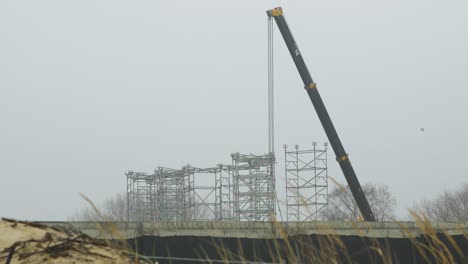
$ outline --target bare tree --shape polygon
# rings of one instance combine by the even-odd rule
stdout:
[[[207,204],[206,203],[198,202],[199,203],[195,203],[193,207],[189,210],[189,214],[188,219],[197,220],[215,220],[215,212],[214,214],[215,209],[214,207]]]
[[[125,193],[120,193],[108,198],[101,204],[94,207],[94,204],[85,207],[81,209],[72,216],[67,219],[71,221],[128,221],[127,208],[128,208],[127,201],[127,197]],[[215,218],[214,212],[215,208],[206,203],[202,202],[200,198],[196,198],[196,201],[188,211],[187,219],[200,220],[214,220]],[[131,219],[134,221],[144,221],[145,217],[141,215],[133,215]],[[157,214],[156,207],[154,213]]]
[[[336,186],[329,194],[328,199],[328,205],[324,210],[320,212],[320,219],[328,221],[357,221],[362,219],[359,209],[350,190],[349,186],[344,187],[342,186]],[[394,219],[395,215],[394,215],[396,204],[396,200],[391,193],[387,185],[378,185],[369,183],[362,186],[363,191],[375,216],[377,221],[386,221]]]
[[[468,221],[468,183],[463,183],[459,189],[455,190],[446,190],[441,194],[432,200],[423,200],[420,204],[416,205],[413,211],[420,216],[425,215],[430,221],[462,222]]]
[[[85,207],[80,210],[71,217],[69,217],[69,220],[74,221],[127,221],[127,201],[126,194],[119,193],[107,199],[101,205],[94,208],[90,206]]]
[[[114,221],[126,221],[128,220],[127,209],[128,204],[127,203],[127,195],[124,193],[118,193],[112,197],[107,199],[104,203],[103,207],[104,209],[105,216]]]

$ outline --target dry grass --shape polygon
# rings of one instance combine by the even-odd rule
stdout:
[[[276,236],[276,239],[263,240],[263,247],[253,245],[251,249],[246,248],[241,239],[237,240],[236,250],[232,249],[234,245],[226,243],[221,238],[211,238],[209,247],[215,251],[215,257],[207,251],[207,247],[200,245],[193,245],[192,252],[198,252],[197,258],[206,263],[218,263],[213,258],[224,263],[247,263],[267,261],[271,263],[357,263],[356,259],[365,258],[367,263],[381,263],[386,264],[401,263],[399,253],[390,244],[388,240],[375,238],[365,237],[357,222],[353,225],[361,240],[357,242],[353,250],[333,228],[324,224],[315,226],[320,230],[321,235],[289,236],[284,226],[279,221],[272,221],[273,231],[272,238]],[[404,224],[398,222],[413,250],[413,254],[418,256],[412,260],[412,264],[422,261],[426,263],[468,263],[464,251],[467,245],[466,240],[468,236],[464,228],[459,228],[465,239],[464,246],[457,243],[447,230],[434,227],[426,216],[412,212],[413,219],[417,225],[421,235],[416,237],[413,230],[407,230]],[[133,256],[135,262],[149,262],[147,258],[131,251],[129,243],[125,238],[122,231],[118,226],[102,217],[102,222],[96,222],[96,228],[104,233],[111,234],[112,240],[108,240],[109,245],[115,246],[117,240],[119,249],[125,248],[128,253]],[[167,257],[163,263],[190,263],[190,261],[175,258],[172,262],[170,258],[171,249],[153,249],[153,254],[166,251]],[[89,198],[82,196],[99,215],[99,211]],[[134,239],[134,245],[138,246],[137,239]]]
[[[408,263],[408,255],[404,262],[402,260],[401,252],[391,246],[390,240],[383,238],[360,237],[361,241],[353,245],[360,250],[351,250],[348,242],[343,241],[343,236],[338,235],[335,231],[324,226],[320,227],[327,230],[321,235],[288,236],[287,232],[279,222],[274,222],[275,226],[276,239],[267,240],[262,248],[254,247],[248,256],[243,254],[247,245],[241,245],[242,241],[239,238],[236,249],[224,244],[221,239],[213,239],[211,244],[216,250],[216,259],[229,263],[234,260],[246,263],[267,261],[274,263],[360,263],[364,259],[365,263],[379,263],[388,264],[397,263]],[[415,236],[415,230],[405,230],[406,238],[401,239],[411,248],[404,248],[412,252],[412,263],[468,263],[465,254],[468,246],[466,230],[462,229],[465,242],[456,241],[448,231],[432,225],[428,218],[413,213],[414,220],[417,225],[421,235]],[[210,257],[206,252],[202,251],[199,257],[204,257],[208,264]],[[400,223],[401,229],[405,229],[404,224]],[[355,232],[359,234],[358,224]]]

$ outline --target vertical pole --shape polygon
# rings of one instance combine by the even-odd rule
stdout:
[[[283,145],[285,156],[284,164],[285,170],[285,187],[286,198],[285,202],[286,206],[286,221],[289,222],[289,206],[288,195],[289,193],[288,186],[289,180],[288,182],[289,177],[288,174],[288,170],[287,151],[287,145],[285,144]]]
[[[129,171],[126,175],[127,177],[127,201],[126,220],[129,221],[130,221],[130,190],[130,186],[131,182],[130,175],[131,175]]]
[[[274,153],[274,94],[273,73],[274,69],[273,68],[273,18],[268,16],[268,142],[268,153]]]
[[[299,172],[300,174],[299,165],[299,145],[295,145],[296,155],[296,161],[295,159],[296,165],[296,175],[295,190],[296,208],[297,212],[296,221],[301,221],[300,201],[300,196],[299,191],[300,181]]]
[[[318,178],[317,167],[318,163],[317,162],[317,152],[316,145],[317,147],[317,142],[313,142],[313,158],[314,162],[313,163],[314,169],[313,167],[314,175],[314,194],[315,192],[314,203],[315,219],[317,222],[318,206],[317,204],[318,202],[317,198],[319,189],[317,187],[317,176]]]

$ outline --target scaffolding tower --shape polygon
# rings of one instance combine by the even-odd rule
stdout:
[[[189,181],[190,171],[185,167],[180,170],[176,170],[162,167],[158,167],[153,174],[147,174],[139,172],[135,172],[131,171],[126,173],[127,179],[127,218],[132,221],[179,221],[187,220],[190,215],[191,203],[193,200],[190,193],[190,186]]]
[[[191,215],[190,210],[192,208],[193,200],[190,190],[190,175],[191,171],[189,166],[186,166],[179,170],[161,167],[158,167],[155,171],[157,187],[156,185],[157,194],[155,203],[157,215],[155,220],[164,221],[181,221],[188,220],[189,216]]]
[[[246,155],[235,153],[231,155],[233,164],[232,182],[234,205],[234,212],[235,220],[240,221],[270,221],[275,219],[276,213],[275,205],[276,199],[274,170],[275,158],[273,153],[259,156],[253,155]]]
[[[327,143],[325,143],[323,149],[319,149],[314,141],[312,149],[306,150],[299,150],[299,146],[295,144],[295,149],[289,152],[286,145],[284,145],[285,155],[285,168],[286,190],[286,211],[287,221],[305,221],[318,220],[319,212],[328,205],[328,180],[327,157]]]
[[[147,174],[140,172],[136,172],[130,171],[126,173],[127,179],[127,219],[131,221],[154,221],[157,213],[155,209],[156,193],[156,183],[157,177],[153,174]]]
[[[232,157],[232,165],[219,164],[210,168],[198,168],[188,165],[178,169],[159,167],[151,174],[131,171],[127,173],[127,185],[128,219],[132,221],[177,221],[200,220],[231,221],[270,221],[276,218],[276,196],[274,171],[275,157],[273,153],[259,156],[234,153]]]
[[[221,187],[220,169],[218,166],[211,168],[204,168],[186,167],[190,175],[189,181],[190,183],[190,189],[189,196],[191,200],[189,204],[190,206],[189,212],[192,213],[186,217],[192,220],[219,220],[220,218],[221,208],[220,197]]]
[[[236,216],[234,214],[235,210],[234,209],[234,203],[235,205],[234,199],[233,188],[232,184],[233,180],[234,166],[230,165],[219,164],[218,167],[220,170],[220,187],[218,196],[219,196],[220,209],[219,220],[222,221],[232,221],[236,220]]]

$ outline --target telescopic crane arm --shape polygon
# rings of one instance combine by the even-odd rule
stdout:
[[[365,221],[375,221],[375,218],[363,191],[359,182],[346,152],[340,140],[328,113],[315,84],[309,72],[286,21],[281,6],[267,11],[268,16],[273,17],[279,29],[302,79],[306,90],[319,118],[334,151],[338,162],[346,179],[351,191]]]

